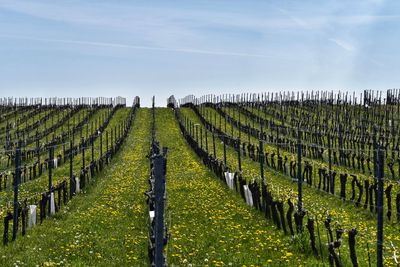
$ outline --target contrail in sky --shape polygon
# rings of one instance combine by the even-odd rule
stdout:
[[[69,40],[61,39],[41,38],[25,36],[9,35],[0,35],[0,38],[5,38],[20,39],[44,42],[62,43],[67,44],[82,45],[97,46],[101,47],[122,48],[132,49],[151,50],[157,51],[176,52],[184,53],[201,54],[213,55],[226,56],[251,57],[265,58],[269,58],[269,56],[260,54],[243,53],[235,52],[219,51],[207,50],[184,48],[158,47],[154,46],[146,46],[126,44],[115,43],[105,42],[97,42],[81,40]]]

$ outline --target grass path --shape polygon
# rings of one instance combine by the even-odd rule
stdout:
[[[167,176],[168,212],[167,217],[171,236],[167,249],[169,266],[186,266],[190,264],[194,266],[283,266],[313,266],[316,262],[314,258],[310,257],[305,260],[302,254],[295,253],[289,249],[281,232],[277,230],[271,222],[265,220],[262,214],[247,206],[239,196],[231,191],[211,172],[206,168],[187,144],[182,135],[175,119],[173,112],[169,109],[157,109],[156,117],[157,127],[157,138],[162,145],[169,148],[167,163]]]
[[[36,203],[35,198],[40,200],[40,194],[48,189],[48,172],[46,169],[41,175],[39,175],[34,179],[26,182],[19,185],[19,200],[21,201],[28,197],[28,203],[31,204]],[[122,108],[117,110],[115,114],[114,114],[104,132],[109,131],[127,118],[130,108]],[[69,179],[69,161],[68,161],[59,167],[53,170],[53,186],[65,179]],[[0,217],[3,217],[8,207],[7,204],[13,200],[13,188],[9,186],[6,191],[0,191]],[[82,165],[82,153],[80,153],[73,158],[73,173],[77,176]],[[100,138],[97,138],[94,144],[95,159],[100,155]],[[89,145],[85,150],[85,165],[91,161],[91,146]],[[106,149],[106,139],[103,134],[103,153]],[[0,231],[3,231],[2,225],[0,225]],[[74,141],[79,140],[77,136]]]
[[[10,243],[7,247],[0,246],[0,266],[54,266],[58,265],[67,266],[147,266],[147,210],[143,193],[147,190],[148,160],[143,152],[148,150],[150,142],[149,138],[151,115],[150,111],[146,109],[139,109],[133,123],[133,126],[121,150],[113,159],[111,164],[96,180],[95,184],[91,185],[85,194],[81,194],[68,204],[64,211],[59,212],[54,218],[45,220],[41,226],[37,226],[27,232],[28,236],[23,237],[19,236],[16,242]]]
[[[360,266],[368,266],[368,250],[370,254],[372,266],[375,264],[376,256],[376,217],[367,210],[355,207],[354,204],[341,201],[335,196],[318,191],[314,188],[309,187],[305,185],[303,188],[303,203],[310,216],[318,219],[321,232],[321,241],[323,245],[324,253],[326,264],[327,256],[326,246],[327,240],[326,231],[323,225],[328,213],[332,215],[334,229],[338,228],[349,229],[356,227],[359,232],[356,238],[357,242],[356,248],[358,260]],[[298,185],[279,173],[266,168],[265,177],[267,182],[271,185],[270,188],[274,195],[281,198],[286,199],[288,195],[296,195]],[[400,243],[400,238],[398,234],[398,227],[394,220],[390,223],[385,222],[384,227],[385,242],[384,247],[384,254],[385,266],[395,266],[389,241],[393,242],[396,249]],[[248,157],[242,157],[242,166],[244,177],[248,179],[259,176],[259,163],[253,161]],[[345,265],[351,265],[349,253],[348,240],[348,236],[346,232],[343,240],[341,249],[342,263]],[[194,111],[189,108],[181,108],[181,112],[195,123],[199,124],[203,131],[203,144],[205,144],[204,139],[205,128]],[[227,146],[227,162],[234,170],[238,169],[237,156],[237,152],[231,147]],[[220,140],[216,136],[216,145],[217,157],[223,159],[223,146]],[[209,147],[212,149],[211,135],[208,133]],[[230,123],[227,127],[228,135],[232,129]],[[222,120],[222,128],[224,131],[224,120]],[[285,202],[285,210],[287,210],[287,206]],[[244,140],[248,136],[243,136]],[[305,217],[304,223],[307,222]],[[217,124],[219,123],[217,116]]]

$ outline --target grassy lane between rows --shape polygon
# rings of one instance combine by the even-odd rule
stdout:
[[[71,123],[71,128],[77,125],[80,121],[80,117],[84,118],[83,117],[86,110],[82,109],[72,116],[64,124],[57,128],[53,131],[44,136],[39,140],[39,144],[43,147],[45,143],[46,144],[55,136],[61,135],[63,131],[68,131],[68,123]],[[7,166],[8,158],[6,154],[2,153],[0,156],[0,172],[14,171],[14,163],[12,163]],[[28,166],[33,165],[37,160],[37,156],[34,157],[27,160],[22,160],[21,163],[22,166],[26,165]],[[32,143],[24,147],[23,150],[34,150],[37,146],[37,142],[32,142]],[[41,149],[40,156],[41,160],[45,159],[49,154],[46,149]],[[62,154],[63,150],[62,145],[57,145],[55,152],[55,156]],[[65,143],[70,139],[67,136]],[[80,141],[77,137],[78,141],[75,140],[75,144]],[[74,120],[76,120],[74,124]],[[52,126],[56,123],[56,121]]]
[[[358,169],[343,165],[336,164],[332,163],[333,170],[339,173],[345,173],[352,174],[356,175],[363,180],[368,179],[373,183],[373,163],[371,160],[371,174],[368,173],[367,163],[365,163],[365,173]],[[303,154],[303,160],[309,161],[314,167],[314,172],[318,171],[317,170],[316,166],[328,168],[328,152],[327,145],[325,145],[325,150],[323,156],[324,160],[319,159],[308,156],[306,158]],[[253,121],[241,112],[240,114],[241,122],[242,124],[246,124],[246,120],[250,126],[258,130],[262,129],[261,128],[260,124]],[[223,108],[223,110],[233,118],[237,120],[239,119],[237,109],[229,108]],[[283,156],[287,155],[289,159],[294,158],[291,153],[283,149],[280,149],[280,154]],[[275,151],[277,154],[277,146],[274,144],[268,144],[265,148],[270,151]],[[385,168],[385,175],[388,179],[386,180],[390,181],[391,175],[389,168]],[[276,131],[271,130],[265,127],[264,131],[268,134],[276,135]],[[243,139],[244,143],[248,141],[248,135],[242,132]],[[399,168],[395,160],[394,163],[394,170],[397,170]],[[339,155],[338,149],[333,146],[332,151],[337,151],[337,155]],[[215,109],[207,108],[207,111],[216,112]],[[255,144],[258,144],[258,139],[254,139],[254,137],[251,137],[251,140],[255,140]],[[396,192],[400,189],[394,183]],[[339,191],[340,187],[337,182],[337,191]],[[236,132],[238,133],[238,128],[234,127]],[[280,139],[284,137],[281,133]],[[254,111],[251,113],[256,114],[256,112]],[[230,131],[232,123],[229,127]],[[308,139],[305,143],[309,143]],[[273,120],[270,117],[269,120]],[[292,139],[294,137],[289,137]],[[367,155],[364,156],[367,158]],[[371,154],[372,157],[372,151]],[[349,186],[348,189],[349,192]]]
[[[336,229],[340,228],[348,230],[356,227],[359,233],[356,237],[357,242],[356,251],[358,261],[361,266],[368,266],[369,257],[373,266],[375,264],[376,256],[376,217],[368,211],[356,207],[352,204],[338,200],[335,196],[318,191],[305,185],[303,187],[303,204],[308,216],[315,218],[318,223],[320,230],[321,244],[323,249],[324,261],[327,262],[327,237],[324,222],[329,213],[332,217],[332,228]],[[270,185],[270,189],[275,198],[284,200],[284,208],[287,212],[288,206],[285,201],[290,197],[294,203],[297,201],[297,184],[280,173],[267,168],[265,171],[265,181]],[[396,266],[392,256],[392,251],[389,243],[391,240],[397,249],[400,243],[400,238],[398,234],[398,225],[385,223],[384,226],[385,242],[384,247],[384,254],[385,266]],[[248,180],[254,178],[258,179],[260,171],[259,163],[253,161],[248,157],[242,157],[242,168],[244,178]],[[205,147],[205,128],[194,111],[189,108],[180,108],[181,112],[190,119],[193,123],[198,124],[203,131],[203,144]],[[351,264],[349,252],[348,237],[347,232],[344,237],[340,251],[342,263],[346,266]],[[238,168],[237,152],[231,147],[227,146],[227,164],[235,170],[239,169]],[[216,136],[216,150],[217,158],[223,159],[223,144]],[[209,149],[212,151],[212,134],[208,132]],[[228,134],[230,130],[230,124],[227,129]],[[304,223],[308,223],[305,217]],[[317,245],[319,250],[319,239]]]
[[[339,196],[341,187],[339,175],[342,173],[352,174],[356,174],[360,182],[364,185],[364,180],[368,179],[371,185],[374,183],[373,176],[369,177],[354,172],[348,168],[338,167],[334,167],[332,170],[337,172],[335,186],[336,203],[340,204],[344,201]],[[329,193],[317,188],[318,174],[318,168],[324,167],[328,170],[328,165],[317,160],[308,158],[303,155],[302,157],[303,167],[306,160],[313,166],[313,186],[309,187],[321,193],[321,195],[334,196]],[[368,210],[368,209],[355,207],[355,201],[349,201],[352,194],[351,181],[351,177],[349,177],[346,184],[346,193],[347,199],[346,204],[353,207],[354,210],[358,210],[369,218],[373,218],[376,216]],[[231,123],[228,122],[226,128],[224,124],[224,120],[222,120],[222,129],[227,135],[231,135],[233,126],[234,137],[239,137],[239,129]],[[282,157],[287,156],[288,159],[297,162],[297,154],[291,153],[282,149],[279,152]],[[264,152],[268,151],[270,155],[274,152],[278,154],[277,148],[273,146],[264,144]],[[392,202],[395,202],[395,197],[400,188],[399,184],[393,184],[392,195]],[[390,225],[398,223],[393,216],[390,222],[385,215],[385,224]],[[266,170],[276,173],[280,176],[285,176],[285,174],[279,172],[271,167],[266,166]],[[252,136],[251,135],[250,141],[253,145],[258,146],[260,140]],[[248,143],[248,135],[242,132],[242,141]],[[215,109],[207,108],[210,114],[218,114]],[[366,198],[365,189],[360,202],[365,203]],[[384,206],[385,212],[387,212],[387,202],[385,197]],[[236,119],[239,117],[232,116]],[[242,121],[244,116],[242,115]],[[288,176],[285,177],[290,179]]]
[[[25,237],[18,236],[17,241],[11,243],[7,246],[0,246],[0,266],[123,266],[148,266],[147,249],[147,209],[143,194],[147,189],[148,161],[143,152],[148,150],[150,145],[149,133],[150,129],[150,110],[138,109],[131,131],[121,149],[113,159],[110,165],[95,180],[93,184],[89,186],[85,194],[79,194],[60,212],[51,219],[45,220],[42,225],[34,227]]]
[[[167,160],[167,215],[169,228],[171,236],[167,248],[168,262],[170,266],[224,266],[318,266],[318,261],[312,257],[307,258],[291,249],[283,234],[270,222],[266,220],[262,214],[247,206],[238,195],[233,193],[210,171],[206,168],[184,140],[174,116],[173,111],[169,109],[157,109],[156,117],[157,137],[161,145],[169,148]]]
[[[21,201],[28,197],[28,203],[36,203],[35,198],[39,199],[41,193],[47,190],[48,186],[48,169],[35,179],[19,185],[19,199]],[[121,108],[115,112],[104,132],[109,131],[126,119],[131,108]],[[69,160],[68,162],[53,170],[52,178],[53,186],[65,179],[69,179]],[[8,187],[6,191],[0,191],[0,217],[5,211],[8,205],[13,199],[13,194],[12,187]],[[73,172],[77,176],[82,165],[82,154],[81,152],[73,158]],[[85,150],[85,165],[89,164],[91,160],[91,146],[89,145]],[[100,138],[97,138],[94,145],[95,158],[98,158],[100,154]],[[103,135],[102,143],[103,141],[103,154],[106,149],[106,139]],[[109,147],[111,144],[111,138],[109,141]],[[3,228],[0,224],[0,230]]]

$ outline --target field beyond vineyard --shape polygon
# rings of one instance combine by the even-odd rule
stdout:
[[[320,92],[228,95],[195,97],[189,96],[177,101],[172,95],[164,107],[155,107],[154,97],[152,108],[140,107],[140,100],[137,96],[131,104],[123,98],[49,99],[45,104],[39,99],[12,101],[4,99],[0,104],[0,231],[3,243],[0,247],[0,266],[164,266],[370,266],[399,266],[397,256],[400,252],[400,98],[398,90],[387,90],[385,97],[366,90],[360,97],[343,93]]]

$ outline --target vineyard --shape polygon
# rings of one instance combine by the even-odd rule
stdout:
[[[153,108],[140,108],[140,99],[127,100],[123,98],[54,98],[19,99],[5,98],[0,100],[0,231],[2,238],[0,266],[337,266],[400,266],[397,256],[400,252],[400,90],[389,90],[385,92],[365,91],[361,94],[324,92],[289,92],[256,94],[188,96],[177,101],[172,95],[165,104],[153,98]]]

